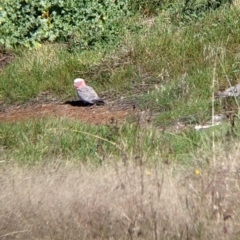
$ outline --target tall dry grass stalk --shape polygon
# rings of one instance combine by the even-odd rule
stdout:
[[[228,154],[216,146],[217,152],[215,167],[212,163],[208,169],[203,168],[194,172],[194,169],[184,169],[177,165],[158,165],[148,169],[144,164],[144,159],[136,159],[126,165],[122,164],[103,166],[97,170],[84,167],[75,168],[63,167],[53,171],[46,168],[27,169],[11,168],[2,166],[0,177],[0,239],[205,239],[239,239],[240,235],[239,226],[240,222],[239,161],[240,151],[237,145]]]

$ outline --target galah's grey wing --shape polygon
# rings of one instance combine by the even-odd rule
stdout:
[[[232,97],[236,96],[234,97],[240,96],[240,84],[238,84],[236,85],[231,87],[227,89],[223,92],[218,93],[217,92],[216,97]]]
[[[92,87],[85,85],[87,86],[84,86],[79,89],[77,89],[77,93],[80,100],[85,101],[83,102],[94,104],[94,103],[103,102],[98,96],[94,89]]]

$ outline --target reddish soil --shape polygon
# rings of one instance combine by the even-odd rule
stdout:
[[[115,110],[111,107],[106,105],[102,106],[73,106],[65,104],[53,103],[46,103],[44,104],[39,104],[24,106],[13,106],[0,111],[0,122],[15,122],[30,119],[40,118],[52,116],[59,117],[69,118],[81,121],[81,122],[97,124],[105,124],[114,121],[120,121],[124,119],[128,116],[134,111],[129,107],[126,109]]]

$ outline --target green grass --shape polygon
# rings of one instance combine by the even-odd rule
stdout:
[[[73,94],[72,80],[78,76],[79,76],[78,72],[85,71],[90,63],[92,64],[101,57],[101,53],[97,54],[92,52],[77,54],[71,54],[67,52],[66,47],[57,45],[47,45],[32,51],[26,51],[22,50],[16,58],[13,63],[6,67],[1,74],[0,89],[0,99],[6,103],[10,104],[13,103],[23,103],[36,96],[41,92],[45,91],[49,91],[53,94],[58,96],[59,99],[69,97]]]
[[[98,166],[105,162],[125,159],[140,158],[144,157],[148,159],[150,166],[155,160],[169,163],[174,162],[182,163],[184,165],[191,165],[191,157],[199,150],[211,153],[213,130],[215,135],[214,141],[221,143],[222,139],[225,138],[231,129],[229,124],[201,131],[195,131],[192,126],[178,133],[174,130],[174,126],[161,130],[153,126],[147,128],[139,124],[127,122],[122,125],[116,125],[112,124],[104,126],[98,126],[81,123],[77,121],[62,118],[45,118],[37,120],[28,120],[16,123],[0,123],[0,144],[1,148],[0,161],[13,162],[29,165],[42,164],[48,162],[50,163],[56,159],[60,159],[77,163],[87,163]],[[225,142],[228,144],[239,139],[238,135],[235,138],[231,137]]]

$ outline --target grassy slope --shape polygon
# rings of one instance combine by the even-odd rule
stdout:
[[[239,11],[235,9],[222,8],[216,11],[208,13],[200,19],[183,24],[179,24],[180,18],[172,19],[171,12],[163,11],[158,17],[154,18],[150,28],[144,19],[138,24],[142,26],[141,33],[126,36],[117,49],[108,53],[96,51],[69,53],[63,45],[46,45],[32,51],[20,51],[14,62],[2,70],[0,84],[0,100],[7,104],[25,102],[44,91],[49,91],[60,99],[68,99],[75,95],[72,86],[72,80],[78,76],[86,78],[91,85],[100,91],[107,91],[110,99],[113,93],[118,96],[124,96],[135,101],[139,109],[153,111],[155,116],[152,132],[155,132],[155,126],[168,127],[182,119],[186,122],[202,123],[211,118],[211,98],[213,90],[223,89],[229,85],[228,78],[233,85],[238,80],[238,51],[240,26],[238,22]],[[25,122],[14,125],[1,122],[1,156],[3,160],[8,160],[32,162],[49,158],[64,158],[84,160],[86,155],[93,162],[98,162],[92,152],[96,150],[96,141],[90,141],[91,145],[87,147],[77,147],[82,141],[80,136],[69,135],[66,139],[63,132],[56,132],[58,141],[50,142],[51,128],[68,129],[83,130],[73,121],[44,119],[37,122]],[[197,149],[205,146],[206,150],[210,150],[212,130],[202,133],[189,129],[178,134],[168,130],[158,134],[145,133],[150,130],[143,130],[146,141],[144,151],[149,157],[154,152],[160,152],[160,159],[171,161],[186,161]],[[112,140],[121,146],[121,138],[125,142],[124,146],[129,145],[128,149],[124,148],[125,153],[130,154],[140,148],[130,144],[131,139],[138,139],[136,132],[132,133],[132,125],[125,124],[126,131],[117,131],[107,127],[99,127],[83,126],[89,133],[96,134],[107,139],[109,135],[120,136]],[[219,129],[220,139],[231,131],[230,124]],[[222,103],[216,102],[216,109],[221,111]],[[111,148],[103,149],[111,155],[115,150]],[[215,73],[215,89],[212,89],[212,81]],[[25,160],[27,152],[30,159]],[[140,128],[136,122],[134,128]]]
[[[171,19],[171,13],[164,12],[154,20],[154,25],[149,29],[146,25],[140,33],[133,36],[126,36],[120,47],[112,53],[105,55],[99,51],[72,54],[68,53],[64,47],[45,46],[35,51],[21,53],[19,58],[1,73],[0,90],[0,100],[7,103],[22,102],[36,96],[39,92],[48,90],[63,97],[69,97],[73,92],[71,82],[75,77],[80,76],[90,80],[91,84],[100,90],[112,89],[122,94],[138,97],[142,108],[146,107],[167,113],[171,110],[175,116],[182,112],[181,107],[187,104],[188,113],[194,113],[198,110],[206,109],[212,92],[211,86],[214,64],[216,64],[217,80],[216,89],[228,87],[227,76],[234,84],[237,80],[238,68],[237,59],[240,28],[238,22],[239,11],[225,8],[208,14],[200,20],[179,26]],[[150,90],[150,94],[146,95],[144,90],[142,96],[135,93],[140,91],[139,83],[146,83],[146,90]]]
[[[153,124],[139,125],[138,116],[121,125],[95,126],[83,124],[69,119],[46,118],[15,123],[0,123],[0,238],[7,239],[149,239],[210,239],[239,239],[239,131],[239,120],[235,119],[235,127],[231,127],[230,120],[221,126],[197,132],[191,128],[175,134],[172,123],[180,119],[195,123],[207,120],[211,114],[212,78],[216,70],[215,90],[224,88],[238,81],[239,55],[239,37],[238,10],[221,9],[198,21],[189,23],[188,27],[176,24],[178,19],[171,20],[169,13],[163,13],[155,19],[151,29],[146,28],[141,35],[127,36],[119,48],[106,56],[103,52],[90,52],[70,54],[58,45],[48,45],[30,52],[22,52],[11,65],[0,72],[0,100],[8,104],[25,102],[36,96],[42,91],[49,91],[60,99],[67,99],[73,97],[72,79],[78,76],[84,77],[100,91],[107,91],[111,99],[113,91],[120,96],[124,95],[135,100],[139,108],[153,111],[157,115]],[[236,100],[215,102],[215,109],[220,112],[224,104],[237,105]],[[37,164],[41,167],[24,168],[24,166]]]

